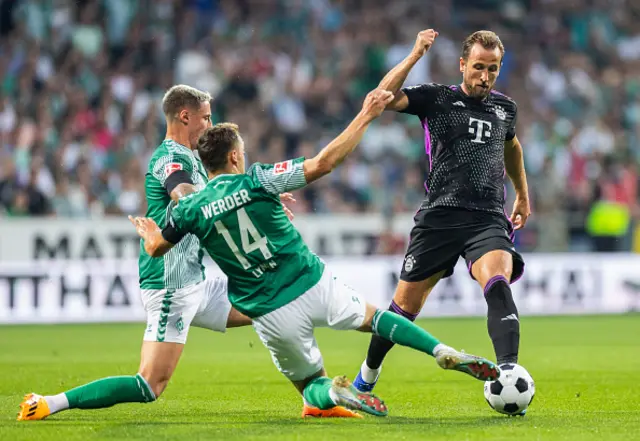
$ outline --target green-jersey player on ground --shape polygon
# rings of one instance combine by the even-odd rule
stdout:
[[[481,380],[490,380],[499,377],[499,370],[495,364],[487,360],[459,352],[445,345],[421,328],[403,317],[367,304],[360,294],[336,280],[320,258],[310,251],[293,225],[281,211],[278,193],[299,189],[329,173],[356,147],[370,122],[378,116],[394,97],[390,92],[375,90],[366,97],[362,110],[346,129],[313,159],[298,158],[273,165],[255,164],[245,173],[243,140],[234,124],[220,124],[206,130],[198,142],[198,153],[208,173],[209,181],[205,188],[182,199],[170,210],[165,227],[161,231],[152,218],[130,218],[143,239],[146,252],[152,256],[163,256],[191,235],[196,235],[203,247],[229,278],[228,292],[231,303],[238,311],[252,318],[256,330],[280,371],[289,378],[308,402],[323,410],[339,405],[380,416],[387,414],[387,407],[375,395],[357,391],[345,377],[328,378],[313,332],[315,327],[328,327],[341,330],[351,329],[374,333],[398,344],[407,346],[434,356],[441,367],[465,372]]]
[[[222,332],[227,328],[250,325],[252,320],[232,307],[227,296],[227,278],[204,279],[203,254],[198,238],[190,234],[176,247],[160,259],[154,259],[146,253],[141,241],[139,264],[139,275],[142,301],[147,315],[147,324],[143,340],[140,366],[136,376],[121,376],[104,378],[56,395],[43,396],[32,393],[25,396],[20,406],[18,420],[38,420],[65,409],[91,409],[108,407],[125,402],[151,402],[158,398],[166,387],[178,363],[191,325]],[[176,85],[168,90],[162,102],[167,124],[167,132],[164,140],[153,153],[145,177],[145,190],[147,201],[147,216],[159,223],[164,223],[168,204],[204,187],[208,178],[202,163],[194,153],[198,139],[207,128],[211,127],[211,95],[186,85]],[[322,410],[304,404],[301,416],[332,417],[353,417],[358,415],[343,408]],[[293,200],[289,194],[282,194],[282,200]],[[283,206],[285,214],[291,218],[292,213]]]
[[[227,295],[227,279],[218,277],[208,280],[204,279],[203,253],[198,238],[190,234],[176,247],[160,259],[151,258],[140,246],[139,274],[142,302],[147,315],[147,323],[143,339],[140,366],[137,375],[104,378],[59,394],[50,396],[27,394],[20,406],[18,420],[38,420],[65,409],[90,409],[107,407],[124,402],[148,402],[156,400],[164,390],[178,363],[191,325],[222,332],[227,328],[251,324],[251,319],[231,307]],[[162,102],[167,124],[166,139],[154,150],[145,177],[145,190],[147,202],[147,216],[160,223],[164,223],[168,203],[203,188],[208,179],[201,162],[194,153],[198,139],[211,124],[210,94],[185,85],[176,85],[168,90]],[[318,414],[318,409],[306,408],[303,412]],[[283,195],[287,200],[291,195]]]

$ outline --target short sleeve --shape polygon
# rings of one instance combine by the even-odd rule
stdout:
[[[513,107],[513,112],[511,121],[510,121],[508,129],[505,136],[505,141],[509,141],[513,139],[516,135],[517,112],[517,106],[514,102]]]
[[[185,171],[190,177],[193,172],[193,162],[191,157],[186,154],[177,152],[170,152],[163,156],[162,156],[155,162],[152,173],[155,178],[164,186],[168,178],[175,172],[180,171]]]
[[[247,174],[260,186],[266,191],[271,194],[277,195],[281,193],[296,190],[307,185],[306,179],[304,175],[303,164],[305,157],[299,158],[273,164],[266,164],[256,163],[248,170]]]
[[[184,214],[182,209],[172,200],[167,209],[166,223],[162,231],[162,235],[164,239],[173,244],[177,244],[188,232],[187,228],[184,225]]]
[[[402,90],[407,97],[409,102],[407,108],[406,108],[400,112],[418,116],[422,118],[428,115],[433,106],[435,105],[438,92],[440,86],[433,83],[403,88]]]

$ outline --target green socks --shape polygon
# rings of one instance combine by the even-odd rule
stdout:
[[[309,382],[303,391],[303,396],[308,403],[313,406],[323,410],[337,406],[330,395],[332,381],[329,377],[318,377]]]
[[[69,408],[88,409],[106,408],[119,403],[138,402],[144,403],[154,401],[156,397],[144,378],[139,373],[135,376],[121,376],[104,378],[72,389],[64,393],[68,400]]]
[[[433,350],[440,342],[433,336],[423,329],[402,316],[388,311],[377,310],[374,315],[372,322],[373,333],[385,339],[403,346],[407,346],[433,356]]]

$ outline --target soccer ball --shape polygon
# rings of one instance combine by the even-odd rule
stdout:
[[[533,379],[524,367],[516,364],[505,364],[500,366],[501,374],[499,378],[495,381],[486,381],[484,387],[484,395],[489,406],[498,412],[509,415],[523,415],[535,396],[535,385]]]

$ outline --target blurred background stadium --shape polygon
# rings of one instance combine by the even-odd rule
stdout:
[[[430,26],[441,32],[432,50],[412,71],[406,84],[459,82],[458,61],[462,39],[476,29],[490,29],[499,33],[507,49],[497,88],[519,102],[518,135],[524,147],[533,212],[529,225],[516,236],[517,247],[528,254],[530,272],[546,275],[536,262],[546,262],[551,272],[571,267],[562,279],[576,286],[575,300],[585,299],[613,276],[601,267],[608,261],[614,272],[637,261],[624,252],[603,262],[589,251],[637,252],[640,248],[637,232],[640,125],[640,3],[633,0],[440,0],[436,1],[322,0],[0,0],[0,214],[3,230],[0,246],[0,262],[102,258],[132,262],[138,254],[135,235],[123,215],[145,212],[143,181],[148,158],[165,133],[160,97],[171,84],[185,83],[211,92],[214,121],[235,121],[243,131],[250,161],[275,162],[288,157],[313,155],[343,128],[356,113],[366,92],[375,87],[385,73],[411,51],[417,32]],[[331,176],[296,195],[296,223],[313,248],[324,256],[388,255],[393,274],[399,267],[415,210],[422,198],[426,168],[423,132],[418,120],[389,112],[373,124],[357,151]],[[626,310],[639,305],[639,284],[618,274],[616,288],[631,290],[619,308]],[[541,275],[538,280],[523,279],[523,288],[572,296]],[[358,258],[365,267],[376,258]],[[1,291],[8,299],[13,291],[3,286]],[[558,252],[582,253],[538,256]]]

